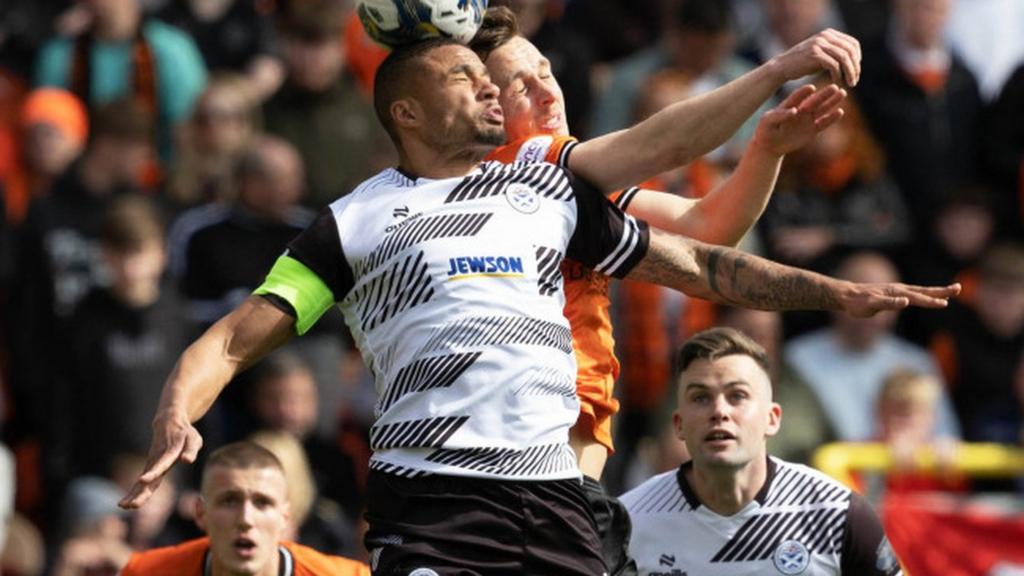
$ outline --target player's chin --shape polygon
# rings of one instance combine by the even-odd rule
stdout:
[[[487,126],[489,127],[483,127],[478,130],[476,136],[476,141],[481,144],[489,146],[500,146],[505,144],[507,140],[505,131],[503,126],[499,127]]]

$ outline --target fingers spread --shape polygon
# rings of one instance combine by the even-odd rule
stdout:
[[[792,92],[780,105],[779,108],[795,108],[800,106],[810,97],[816,93],[817,89],[814,85],[809,84],[805,84]]]

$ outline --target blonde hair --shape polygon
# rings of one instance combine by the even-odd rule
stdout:
[[[907,369],[897,369],[886,377],[878,396],[877,402],[879,406],[892,402],[903,403],[909,403],[919,406],[933,407],[937,404],[941,391],[941,386],[935,377],[925,373]]]
[[[317,498],[317,491],[311,467],[301,443],[292,435],[285,432],[263,430],[249,436],[250,441],[262,447],[275,456],[280,463],[286,481],[288,497],[290,502],[292,522],[296,529],[302,525]]]

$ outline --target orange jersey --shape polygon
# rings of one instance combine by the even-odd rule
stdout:
[[[577,425],[591,431],[591,437],[611,451],[613,447],[611,432],[611,417],[619,410],[619,403],[613,396],[614,384],[619,374],[620,365],[615,355],[608,294],[609,278],[594,271],[575,261],[565,259],[561,265],[566,303],[563,313],[570,323],[578,368],[577,377],[577,394],[581,402],[581,411]],[[521,139],[498,148],[491,152],[486,159],[505,163],[520,162],[548,162],[565,167],[572,149],[578,143],[574,137],[541,135]],[[632,188],[614,195],[613,198],[623,209],[638,189]]]
[[[206,560],[210,540],[204,537],[186,542],[175,546],[160,548],[134,554],[125,568],[121,571],[121,576],[203,576],[209,573]],[[284,551],[282,557],[284,564],[282,573],[288,576],[370,576],[371,572],[368,566],[356,561],[336,556],[329,556],[307,547],[291,542],[282,542],[281,547]]]

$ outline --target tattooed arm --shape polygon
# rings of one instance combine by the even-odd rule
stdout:
[[[629,279],[653,283],[676,289],[690,295],[741,307],[770,310],[841,310],[856,316],[870,316],[882,310],[899,309],[912,305],[929,308],[946,307],[949,298],[960,292],[959,284],[942,287],[924,287],[893,283],[855,283],[780,264],[733,249],[709,245],[652,228],[650,244],[646,257],[627,275]]]

